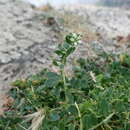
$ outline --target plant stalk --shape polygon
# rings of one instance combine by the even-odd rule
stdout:
[[[78,130],[83,130],[83,125],[81,115],[79,108],[77,103],[75,101],[75,105],[77,109],[79,118],[80,120],[80,129]]]
[[[64,68],[63,67],[61,71],[63,83],[65,94],[65,100],[68,104],[67,92],[67,89],[66,80]]]

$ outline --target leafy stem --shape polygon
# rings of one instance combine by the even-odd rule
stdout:
[[[61,70],[61,72],[63,83],[65,94],[65,99],[68,103],[67,99],[67,95],[66,97],[67,90],[66,79],[64,68]]]
[[[66,102],[68,102],[67,93],[67,89],[66,78],[65,71],[65,67],[67,60],[67,59],[69,56],[70,55],[75,51],[76,47],[81,39],[81,35],[79,34],[74,33],[70,33],[70,34],[66,36],[65,41],[64,43],[59,45],[57,50],[55,52],[58,56],[58,58],[53,61],[54,65],[58,66],[60,69],[63,82],[64,90],[65,94],[65,98]]]

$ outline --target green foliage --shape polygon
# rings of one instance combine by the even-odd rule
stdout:
[[[61,68],[63,68],[65,65],[67,61],[67,57],[72,53],[75,51],[76,47],[78,44],[81,38],[81,35],[79,34],[72,33],[68,35],[67,35],[65,39],[65,42],[63,44],[59,44],[58,48],[55,52],[59,57],[60,58],[56,59],[53,61],[54,65],[59,66]]]
[[[75,34],[71,34],[66,37],[65,43],[59,46],[55,53],[59,56],[58,59],[54,60],[55,65],[58,65],[62,73],[57,73],[51,72],[45,69],[40,73],[27,78],[26,80],[18,80],[13,83],[13,87],[10,92],[10,94],[15,100],[15,101],[11,108],[7,111],[3,117],[0,117],[0,130],[22,130],[30,128],[31,129],[38,130],[130,130],[130,62],[130,57],[124,54],[117,56],[113,56],[105,54],[95,59],[79,59],[77,62],[78,65],[74,67],[74,73],[72,77],[67,77],[64,73],[64,67],[66,63],[68,57],[75,49],[80,39],[79,37],[80,35]]]

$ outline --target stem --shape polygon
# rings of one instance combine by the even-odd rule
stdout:
[[[63,83],[65,94],[65,100],[68,104],[69,99],[68,101],[67,94],[67,88],[66,79],[65,72],[64,67],[65,69],[66,61],[67,57],[64,55],[61,60],[62,65],[63,65],[61,69],[61,72]]]
[[[66,83],[65,74],[64,68],[63,67],[61,71],[63,83],[65,94],[65,101],[68,102],[67,95],[67,87]]]
[[[80,120],[80,130],[83,130],[83,125],[81,117],[81,114],[77,103],[75,101],[75,105],[77,109],[79,118]]]

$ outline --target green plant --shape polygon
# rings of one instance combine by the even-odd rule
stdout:
[[[75,34],[71,34],[66,37],[65,42],[57,47],[59,48],[55,52],[58,56],[53,62],[56,66],[60,68],[60,73],[51,72],[46,69],[35,75],[33,75],[24,80],[18,80],[13,83],[13,87],[10,92],[10,96],[12,96],[15,100],[15,101],[8,111],[6,111],[4,116],[0,117],[0,130],[25,130],[27,129],[38,130],[130,130],[130,72],[129,55],[112,55],[104,54],[99,56],[95,59],[80,59],[77,61],[77,65],[73,67],[74,73],[72,77],[66,77],[64,68],[67,62],[68,56],[75,50],[78,43],[80,39],[80,35]],[[104,60],[99,60],[102,58]]]
[[[58,48],[55,52],[59,57],[53,61],[53,64],[59,67],[60,69],[63,82],[64,89],[65,91],[66,100],[68,103],[69,98],[68,100],[67,93],[67,89],[66,78],[64,68],[66,64],[67,60],[67,59],[71,53],[73,53],[75,51],[76,47],[81,39],[81,35],[74,33],[72,33],[66,36],[64,44],[60,44],[58,47]]]

